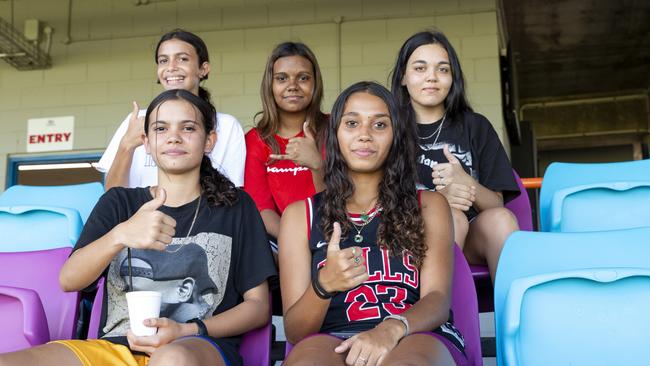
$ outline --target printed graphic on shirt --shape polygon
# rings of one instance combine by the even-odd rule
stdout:
[[[221,234],[213,233],[201,233],[187,238],[175,238],[165,251],[132,249],[131,272],[134,291],[159,291],[162,295],[162,300],[160,317],[166,317],[181,323],[194,318],[205,318],[214,312],[223,299],[230,266],[232,246],[232,238]],[[124,336],[129,327],[127,303],[124,293],[130,291],[127,251],[125,248],[113,261],[107,277],[108,302],[107,303],[106,336]]]
[[[299,172],[308,171],[309,169],[310,168],[298,166],[294,167],[283,168],[267,166],[266,170],[268,174],[269,173],[291,173],[291,175],[296,176]]]
[[[474,179],[478,179],[478,175],[473,165],[473,157],[471,151],[463,149],[460,145],[442,141],[435,144],[431,143],[419,143],[420,150],[420,154],[418,155],[416,160],[419,165],[431,168],[435,165],[441,163],[447,163],[447,160],[444,156],[443,150],[445,145],[449,146],[450,151],[463,165],[465,169]]]
[[[156,163],[155,162],[150,154],[146,154],[145,156],[145,160],[144,165],[146,167],[157,167]]]

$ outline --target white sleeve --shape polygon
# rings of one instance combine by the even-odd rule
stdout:
[[[122,138],[125,134],[128,128],[128,124],[131,116],[130,112],[125,119],[120,125],[117,129],[104,153],[99,161],[95,166],[97,170],[103,173],[107,173],[110,169],[115,158],[120,142]]]
[[[211,154],[211,159],[214,167],[227,176],[233,183],[236,187],[242,187],[244,180],[244,170],[246,154],[245,139],[242,127],[235,117],[226,114],[218,113],[217,116],[218,123],[217,130],[217,145]]]

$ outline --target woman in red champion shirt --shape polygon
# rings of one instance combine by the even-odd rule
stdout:
[[[262,217],[268,234],[277,239],[282,212],[292,202],[306,198],[323,189],[321,142],[324,138],[323,132],[328,117],[320,111],[323,92],[323,85],[321,73],[316,58],[311,50],[304,44],[295,42],[284,42],[275,47],[267,61],[261,85],[261,94],[263,111],[258,113],[256,126],[245,135],[247,153],[245,170],[244,189],[253,198]],[[273,243],[273,250],[278,251]]]

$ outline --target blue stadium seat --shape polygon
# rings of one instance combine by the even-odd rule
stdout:
[[[73,248],[81,232],[83,224],[77,210],[61,207],[29,205],[0,206],[0,234],[0,252],[23,252],[63,248]]]
[[[542,231],[559,232],[574,232],[617,229],[650,226],[650,159],[617,163],[584,164],[564,163],[552,163],[545,172],[540,195],[540,219]]]
[[[71,185],[53,186],[37,186],[15,185],[10,187],[0,195],[0,206],[27,205],[43,205],[63,207],[74,209],[78,211],[83,223],[85,223],[98,200],[104,192],[102,184],[97,182]]]
[[[650,337],[650,314],[647,310],[650,301],[650,227],[599,232],[567,233],[516,232],[508,239],[501,255],[495,282],[495,307],[497,350],[498,365],[613,365],[642,364],[647,362],[645,348]]]

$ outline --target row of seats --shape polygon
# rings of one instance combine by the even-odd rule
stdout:
[[[556,349],[566,357],[576,356],[576,364],[585,364],[583,355],[608,349],[602,345],[612,339],[602,337],[592,328],[585,328],[580,321],[591,321],[602,329],[603,322],[592,320],[597,314],[611,322],[609,331],[628,326],[635,339],[650,340],[627,322],[627,315],[635,315],[639,309],[628,304],[605,301],[611,291],[624,293],[635,286],[647,286],[648,253],[643,251],[643,238],[648,236],[647,228],[616,232],[578,234],[524,232],[532,230],[531,212],[527,194],[517,176],[523,195],[507,205],[515,214],[523,231],[513,234],[507,242],[501,258],[493,291],[484,267],[468,266],[461,252],[457,248],[452,303],[457,325],[466,337],[468,359],[472,365],[482,365],[477,312],[495,310],[498,360],[500,365],[523,365],[548,364]],[[47,187],[13,186],[0,195],[0,277],[0,317],[6,326],[0,331],[0,353],[44,343],[53,339],[68,339],[74,337],[79,294],[60,292],[58,285],[58,270],[67,257],[94,205],[104,191],[100,183],[71,186]],[[543,231],[576,232],[647,226],[650,179],[650,160],[611,164],[551,164],[544,177],[540,199],[540,220]],[[268,364],[271,339],[271,324],[245,336],[241,352],[247,365]],[[101,285],[90,318],[89,338],[96,337],[104,292]],[[635,343],[615,330],[617,339]],[[589,364],[609,364],[604,357]],[[638,295],[632,305],[642,304],[643,296]],[[478,304],[472,275],[478,286]],[[575,340],[576,333],[586,336]],[[585,345],[597,345],[595,350]],[[589,304],[601,305],[597,309]]]
[[[542,232],[515,232],[507,241],[501,255],[495,281],[495,322],[497,346],[497,361],[499,365],[608,365],[645,364],[645,347],[650,339],[650,316],[647,311],[650,300],[650,191],[650,160],[599,164],[551,163],[544,176],[540,196],[540,219]]]

